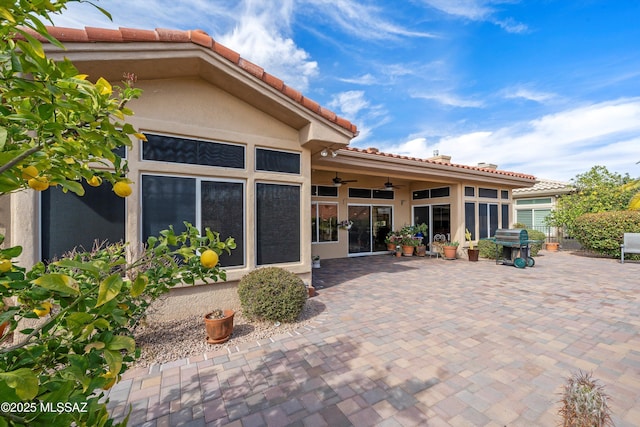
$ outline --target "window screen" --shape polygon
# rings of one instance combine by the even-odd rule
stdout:
[[[338,195],[338,188],[333,186],[317,186],[317,194],[318,196],[329,197],[337,197]]]
[[[476,240],[475,225],[475,203],[465,203],[465,228],[470,231],[472,240]]]
[[[258,183],[256,187],[256,232],[257,264],[261,265],[288,262],[300,262],[300,187],[295,185],[285,185]]]
[[[370,189],[354,188],[349,188],[349,197],[352,198],[367,198],[367,199],[371,198],[372,194],[372,190]]]
[[[496,189],[479,188],[479,197],[486,198],[490,198],[497,199],[498,197],[498,190]]]
[[[81,247],[90,251],[95,241],[114,243],[124,240],[125,226],[125,199],[119,197],[111,190],[111,186],[107,184],[96,187],[91,187],[85,184],[85,195],[81,197],[69,192],[64,194],[60,188],[53,187],[42,193],[42,210],[41,214],[42,222],[42,260],[49,260],[59,257],[76,247]]]
[[[437,188],[431,189],[431,198],[448,197],[450,196],[450,191],[449,187],[444,187],[440,188]]]
[[[261,171],[281,172],[285,173],[300,174],[300,153],[295,153],[275,150],[256,148],[256,170]]]
[[[422,199],[426,199],[430,198],[430,190],[426,189],[424,190],[414,191],[413,194],[413,199],[416,200]]]
[[[185,230],[183,222],[186,221],[192,224],[196,225],[196,187],[194,178],[185,178],[154,176],[143,175],[142,180],[142,234],[144,243],[151,236],[157,236],[161,230],[167,229],[172,224],[177,235]]]
[[[502,223],[502,228],[506,228],[504,229],[510,228],[509,225],[510,220],[509,216],[510,206],[509,204],[502,204],[501,207],[502,220],[501,225]]]
[[[216,142],[200,141],[174,137],[146,134],[148,140],[142,143],[143,160],[153,160],[177,163],[193,164],[244,169],[245,165],[245,151],[244,146],[240,145]]]
[[[394,191],[390,190],[373,190],[373,198],[383,199],[392,200],[394,199]]]
[[[470,197],[474,197],[475,195],[475,187],[466,186],[464,192],[465,192],[465,196]]]
[[[236,249],[232,250],[230,255],[224,252],[220,255],[220,265],[224,267],[244,265],[244,184],[237,182],[225,182],[203,181],[201,185],[201,233],[208,227],[213,231],[219,232],[221,241],[233,236],[236,243]]]

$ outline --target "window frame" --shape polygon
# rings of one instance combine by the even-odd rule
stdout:
[[[300,176],[302,173],[302,153],[298,151],[272,148],[271,147],[255,146],[254,149],[254,168],[255,172],[276,173],[281,173]],[[298,159],[298,171],[296,172],[278,171],[262,169],[258,169],[257,159],[258,157],[258,150],[276,152],[280,153],[293,154],[297,155]]]
[[[319,240],[320,234],[320,226],[319,222],[316,222],[315,230],[312,231],[311,242],[313,244],[329,244],[338,243],[340,240],[340,234],[338,231],[337,233],[338,227],[337,225],[339,216],[339,203],[337,202],[311,201],[311,218],[313,219],[315,213],[317,219],[318,215],[318,210],[317,210],[319,205],[332,205],[336,207],[336,236],[336,240],[329,240],[321,241]],[[316,211],[314,212],[314,206]],[[314,238],[316,239],[314,242]]]

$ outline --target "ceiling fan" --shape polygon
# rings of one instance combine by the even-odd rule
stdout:
[[[344,180],[338,176],[338,174],[336,171],[336,177],[332,179],[334,187],[339,187],[343,184],[351,182],[357,182],[357,180]]]
[[[389,177],[388,176],[387,182],[384,183],[384,187],[380,189],[382,190],[386,190],[390,191],[394,189],[398,189],[402,187],[401,186],[395,185],[391,182]]]

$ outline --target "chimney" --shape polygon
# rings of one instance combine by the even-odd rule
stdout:
[[[498,167],[498,165],[490,163],[481,162],[477,164],[479,168],[483,168],[487,169],[496,170]]]
[[[448,164],[451,163],[451,156],[443,155],[437,155],[428,159],[429,160],[435,161],[437,162],[444,163]]]
[[[377,148],[373,147],[369,147],[365,150],[369,153],[377,153],[380,151]]]

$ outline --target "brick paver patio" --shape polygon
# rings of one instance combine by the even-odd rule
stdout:
[[[556,426],[559,395],[566,377],[578,370],[592,372],[608,393],[616,427],[640,426],[640,263],[586,257],[566,252],[541,252],[534,268],[518,269],[493,262],[381,256],[322,261],[322,268],[314,271],[314,282],[320,294],[309,302],[322,305],[324,310],[310,326],[298,332],[227,351],[130,372],[110,392],[111,415],[122,419],[130,403],[132,409],[129,425],[160,426],[379,426]]]

